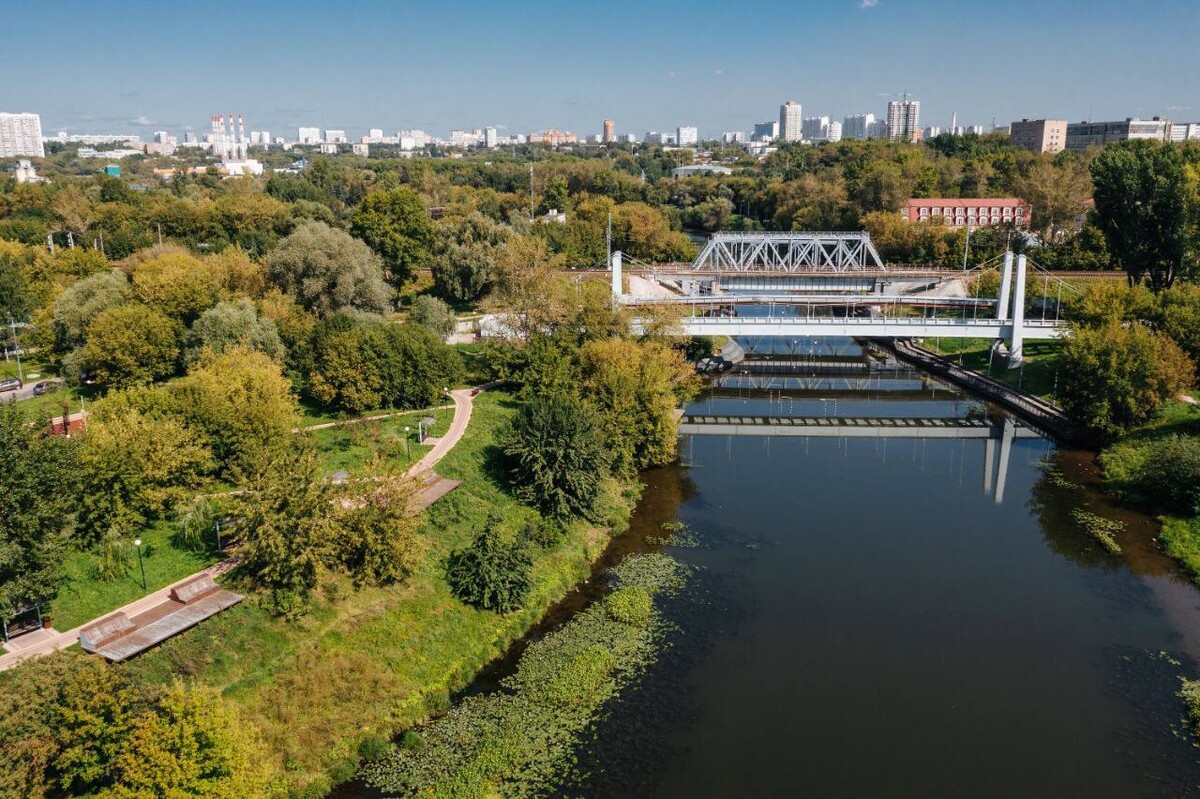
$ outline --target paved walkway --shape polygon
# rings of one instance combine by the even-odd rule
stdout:
[[[439,439],[426,439],[434,444],[433,449],[406,472],[416,478],[425,475],[460,441],[468,426],[472,412],[475,389],[467,388],[451,392],[455,414],[447,433]],[[48,629],[18,638],[16,645],[5,645],[10,651],[0,657],[0,671],[10,669],[25,659],[63,649],[77,643],[80,630],[98,620],[94,619],[64,632]],[[167,600],[172,588],[198,576],[206,574],[216,577],[230,571],[238,564],[235,557],[218,563],[149,594],[133,602],[104,614],[99,619],[121,610],[131,618],[147,611]],[[439,498],[448,488],[443,485],[440,489]],[[30,639],[27,644],[22,638]]]

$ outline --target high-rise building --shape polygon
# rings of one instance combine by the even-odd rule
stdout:
[[[779,122],[773,120],[754,124],[753,132],[751,137],[752,141],[760,142],[769,140],[773,141],[779,137]]]
[[[887,120],[878,120],[868,125],[868,138],[889,138],[889,126]]]
[[[1015,146],[1021,147],[1036,153],[1058,153],[1066,147],[1067,121],[1042,119],[1037,120],[1023,119],[1011,124],[1010,131],[1011,143]]]
[[[944,131],[938,126],[929,126],[924,129],[923,139],[928,140],[933,139],[939,136]]]
[[[830,118],[827,116],[804,118],[802,122],[802,139],[808,141],[824,141],[827,137]]]
[[[839,142],[843,137],[843,127],[841,122],[835,121],[831,121],[827,127],[826,140],[830,142]]]
[[[0,112],[0,157],[24,156],[41,158],[45,156],[39,115],[34,113],[8,113]]]
[[[698,128],[691,126],[682,126],[677,128],[676,137],[677,145],[681,147],[696,145],[699,141]]]
[[[612,143],[616,141],[615,124],[613,120],[609,119],[603,120],[601,143]]]
[[[780,106],[778,137],[784,141],[800,141],[802,137],[802,106],[797,102],[790,100]]]
[[[488,127],[484,129],[484,143],[486,147],[490,149],[498,146],[498,132],[496,127]]]
[[[320,129],[316,127],[300,127],[298,130],[297,139],[298,143],[308,145],[321,143],[321,138]]]
[[[887,121],[889,138],[894,141],[917,141],[920,137],[920,126],[919,122],[920,110],[920,101],[907,100],[907,96],[904,100],[888,102],[888,117]]]
[[[842,130],[842,137],[848,139],[857,139],[864,140],[870,137],[871,133],[871,128],[875,123],[875,117],[872,113],[847,115],[844,119]]]
[[[344,143],[348,142],[345,130],[333,129],[327,129],[325,132],[325,137],[324,141],[327,143]]]
[[[744,135],[742,131],[727,131],[722,133],[722,143],[727,145],[732,144],[741,144],[744,140]]]
[[[1113,142],[1142,139],[1167,142],[1170,138],[1172,125],[1170,121],[1155,116],[1152,120],[1128,119],[1121,121],[1095,123],[1091,122],[1072,123],[1067,125],[1066,150],[1084,150],[1091,146],[1102,146]]]

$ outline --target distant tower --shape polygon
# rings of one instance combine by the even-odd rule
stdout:
[[[912,142],[919,141],[921,137],[919,120],[920,110],[920,102],[909,100],[906,93],[903,100],[888,102],[888,136],[893,141],[905,141]]]
[[[952,114],[951,126],[949,131],[951,135],[958,135],[957,117],[957,113],[955,110]]]
[[[616,141],[615,126],[614,121],[610,119],[604,119],[603,124],[602,143],[611,143]]]
[[[780,107],[778,137],[784,141],[800,141],[802,137],[802,106],[797,102],[790,100]]]

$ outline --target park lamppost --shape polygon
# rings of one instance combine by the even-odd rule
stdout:
[[[411,426],[404,426],[405,437],[404,438],[406,446],[406,460],[411,461],[410,438]]]
[[[141,548],[142,542],[140,538],[135,538],[134,544],[137,549],[138,555],[139,566],[143,591],[147,591],[147,587]]]

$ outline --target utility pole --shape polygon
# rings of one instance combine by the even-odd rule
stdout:
[[[964,247],[963,270],[965,273],[968,268],[968,263],[969,245],[971,229],[969,223],[966,227],[966,235]]]
[[[161,223],[157,223],[158,240],[158,244],[161,249],[163,242],[162,240]]]
[[[24,381],[23,371],[21,361],[21,350],[19,341],[17,337],[17,333],[15,323],[10,313],[8,317],[13,337],[14,352],[18,369],[18,378],[23,385]]]
[[[534,166],[531,162],[530,167],[529,191],[530,195],[530,219],[533,220],[535,215],[534,192]]]
[[[608,214],[606,234],[606,238],[607,264],[610,269],[612,268],[612,214],[610,210]]]

